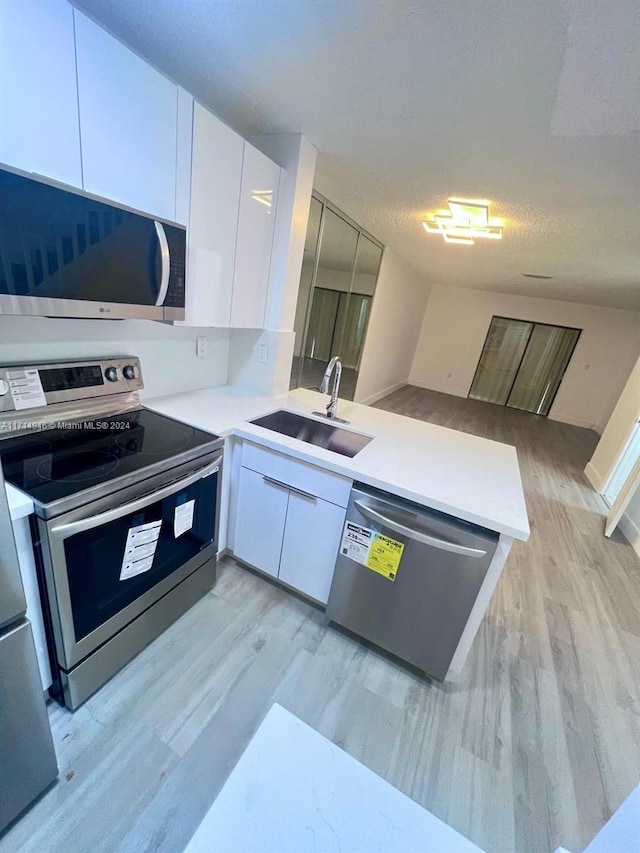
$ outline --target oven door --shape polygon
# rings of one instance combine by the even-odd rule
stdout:
[[[130,499],[133,487],[41,524],[46,528],[47,540],[42,543],[47,586],[59,665],[67,671],[108,640],[216,554],[218,508],[220,497],[221,452],[194,470],[193,463],[186,474],[179,468],[172,471],[177,479],[143,494],[158,478],[137,485],[138,495]]]

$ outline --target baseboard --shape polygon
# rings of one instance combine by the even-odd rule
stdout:
[[[406,384],[413,386],[451,395],[466,398],[468,395],[468,389],[464,389],[454,388],[450,386],[442,386],[438,384],[421,380],[411,377],[409,377]]]
[[[627,515],[623,515],[620,520],[618,526],[631,545],[638,556],[640,557],[640,527],[631,519]]]
[[[384,389],[383,390],[363,399],[354,401],[364,405],[370,405],[410,383],[408,379],[407,380],[394,384]]]
[[[601,493],[604,484],[601,476],[594,467],[591,462],[588,462],[584,470],[585,475],[587,479],[596,492]]]
[[[549,420],[557,421],[563,423],[587,429],[595,430],[596,425],[592,422],[594,421],[577,418],[559,413],[553,413],[553,412],[548,415]]]

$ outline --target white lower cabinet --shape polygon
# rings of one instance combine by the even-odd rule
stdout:
[[[269,483],[263,475],[246,468],[241,468],[234,545],[234,555],[240,559],[273,576],[278,576],[289,493],[289,489]]]
[[[345,517],[351,481],[306,463],[296,461],[282,454],[245,442],[239,479],[234,542],[234,556],[321,603],[327,602]],[[246,468],[246,461],[254,467]]]
[[[324,603],[328,601],[335,563],[343,529],[346,509],[318,498],[312,499],[290,492],[280,565],[279,579],[306,595]]]

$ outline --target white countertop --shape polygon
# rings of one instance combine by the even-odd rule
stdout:
[[[347,428],[373,436],[373,440],[352,459],[252,424],[248,420],[281,408],[305,414],[324,409],[328,397],[316,392],[300,389],[278,397],[253,397],[239,394],[227,386],[145,400],[144,405],[158,412],[223,436],[234,434],[353,479],[521,540],[529,539],[529,528],[516,451],[512,446],[343,400],[338,403],[338,416],[349,421]]]
[[[12,522],[31,514],[34,510],[33,501],[24,493],[7,482],[5,485],[10,515]]]
[[[186,848],[185,853],[248,853],[299,853],[348,851],[352,853],[397,853],[403,851],[435,851],[443,853],[482,853],[479,848],[279,705],[274,703]]]

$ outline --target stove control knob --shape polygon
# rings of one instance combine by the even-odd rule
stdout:
[[[125,379],[132,380],[136,378],[136,374],[134,365],[127,365],[123,368],[123,372]]]
[[[105,374],[107,381],[114,382],[118,380],[118,373],[117,368],[113,367],[109,367],[105,370]]]
[[[6,395],[9,391],[9,385],[5,380],[1,379],[0,380],[0,396],[2,396]]]

